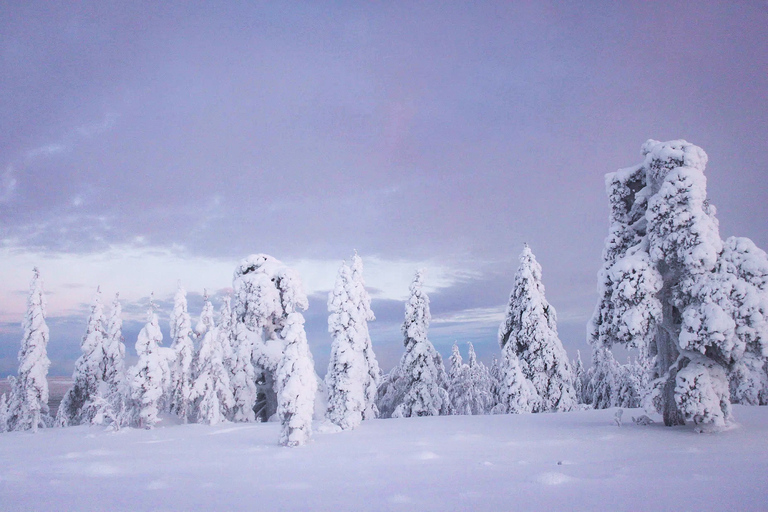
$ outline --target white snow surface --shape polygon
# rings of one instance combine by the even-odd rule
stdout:
[[[768,407],[733,406],[739,426],[717,433],[696,433],[693,427],[665,427],[658,422],[641,427],[630,420],[643,414],[642,410],[625,410],[621,428],[613,422],[617,409],[510,415],[420,417],[364,421],[356,430],[333,433],[317,431],[313,441],[298,449],[277,446],[279,423],[200,425],[173,425],[167,415],[155,430],[127,429],[112,433],[102,427],[82,426],[0,434],[0,503],[5,511],[33,510],[106,511],[181,510],[250,510],[418,511],[585,510],[634,511],[655,510],[765,510],[768,491]]]

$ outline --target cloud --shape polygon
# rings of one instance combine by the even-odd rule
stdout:
[[[100,285],[106,297],[118,291],[126,302],[134,302],[146,297],[153,291],[158,301],[173,296],[179,281],[190,292],[202,293],[203,289],[219,290],[231,287],[233,271],[239,259],[215,258],[190,254],[179,246],[168,248],[137,245],[114,245],[102,250],[83,254],[48,251],[32,251],[16,246],[12,240],[6,240],[5,246],[0,249],[3,264],[0,268],[0,279],[5,284],[0,293],[0,321],[11,321],[21,318],[25,305],[18,296],[27,289],[33,266],[39,266],[49,293],[49,309],[51,315],[66,315],[78,310],[81,304],[89,304],[96,287]],[[364,259],[366,283],[376,291],[374,297],[383,300],[402,300],[408,296],[408,288],[416,268],[425,268],[427,272],[427,291],[433,292],[450,287],[469,278],[470,274],[464,270],[436,260],[388,260],[375,256]],[[285,263],[295,269],[301,277],[306,293],[311,296],[322,296],[332,289],[340,261],[334,260],[304,259],[296,260],[287,259]]]

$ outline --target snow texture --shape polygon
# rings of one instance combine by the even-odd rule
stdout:
[[[317,433],[312,443],[293,451],[275,445],[281,426],[276,423],[166,426],[165,420],[155,430],[125,429],[113,433],[101,427],[84,426],[44,430],[33,436],[20,431],[0,434],[0,504],[7,511],[42,510],[137,512],[164,510],[234,511],[449,511],[555,510],[635,512],[641,510],[764,511],[768,457],[768,407],[734,407],[741,426],[716,435],[696,434],[694,426],[668,428],[658,423],[643,425],[626,420],[620,429],[614,425],[615,409],[549,414],[429,417],[364,421],[358,429],[334,434]],[[642,410],[625,410],[623,418],[642,418]]]

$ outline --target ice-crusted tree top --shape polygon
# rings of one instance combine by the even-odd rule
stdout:
[[[214,309],[208,295],[207,290],[204,290],[203,301],[204,301],[202,310],[197,324],[195,328],[195,331],[198,337],[202,337],[209,331],[213,329],[215,325],[214,316]]]
[[[351,272],[351,298],[358,306],[365,321],[371,321],[375,320],[375,316],[371,308],[371,300],[370,296],[365,288],[365,282],[363,276],[363,261],[355,250],[350,268]]]
[[[275,258],[265,254],[255,254],[243,259],[235,270],[233,282],[235,298],[235,313],[239,321],[244,322],[249,329],[264,328],[268,322],[279,323],[281,319],[292,313],[304,311],[308,308],[308,301],[298,274]]]
[[[140,332],[135,345],[136,351],[138,355],[154,352],[158,346],[162,344],[162,333],[159,326],[158,317],[156,313],[156,305],[154,301],[154,292],[150,296],[149,306],[147,312],[147,322]]]
[[[404,343],[406,347],[413,343],[419,343],[427,340],[427,334],[431,316],[429,306],[429,298],[423,289],[424,275],[424,270],[418,270],[409,288],[410,294],[409,298],[405,305],[405,318],[402,329],[405,338]]]

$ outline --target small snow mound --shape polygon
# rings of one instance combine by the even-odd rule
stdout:
[[[407,503],[411,503],[414,501],[409,497],[404,495],[398,494],[396,494],[390,498],[390,502],[394,503],[398,503],[402,504]]]
[[[431,460],[439,458],[439,456],[433,452],[428,451],[424,451],[424,452],[419,453],[417,457],[420,460]]]
[[[160,480],[156,480],[149,483],[146,488],[148,490],[159,490],[164,489],[168,487],[168,484],[164,481]]]
[[[339,426],[330,421],[326,420],[320,423],[320,424],[316,426],[316,432],[320,433],[329,434],[338,433],[344,430]]]
[[[549,472],[541,474],[537,477],[537,482],[547,485],[558,485],[569,482],[573,480],[573,478],[569,476],[562,473],[554,472]]]

